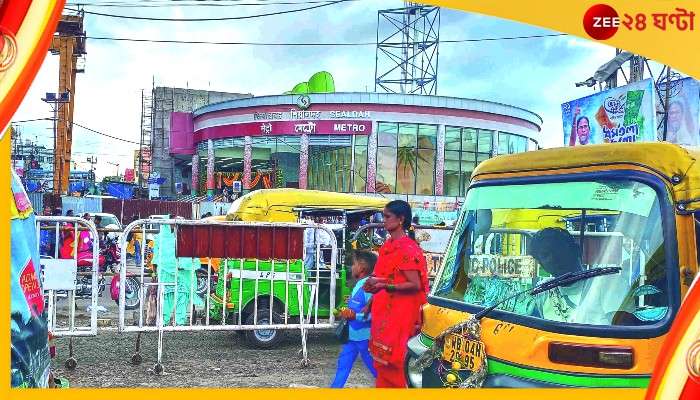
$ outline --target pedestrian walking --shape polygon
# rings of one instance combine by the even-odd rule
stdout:
[[[358,250],[353,253],[353,260],[351,271],[353,278],[358,280],[353,289],[348,302],[348,307],[340,312],[340,317],[348,321],[348,342],[344,344],[338,359],[336,374],[330,388],[340,388],[344,387],[358,354],[376,380],[377,373],[373,365],[373,361],[368,349],[370,334],[370,314],[366,312],[372,295],[364,290],[363,286],[369,275],[371,275],[378,257],[373,253]]]
[[[161,225],[160,230],[155,240],[153,265],[159,283],[175,283],[175,285],[164,285],[163,310],[163,316],[164,324],[168,324],[174,311],[176,325],[186,325],[191,293],[195,293],[192,300],[194,306],[202,306],[203,302],[196,293],[196,280],[194,272],[198,266],[194,263],[192,258],[186,257],[176,257],[176,234],[174,225]],[[175,219],[175,215],[170,214],[169,219]]]
[[[384,226],[390,237],[379,250],[379,256],[373,276],[366,280],[363,288],[373,294],[371,312],[371,336],[369,347],[374,360],[377,373],[376,387],[381,388],[393,387],[402,388],[407,386],[405,377],[404,366],[408,339],[420,331],[420,308],[427,300],[428,284],[426,260],[421,249],[416,242],[410,230],[412,218],[410,204],[401,200],[395,200],[387,204],[383,212]]]

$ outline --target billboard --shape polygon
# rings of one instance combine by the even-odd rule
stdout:
[[[669,95],[668,126],[666,132],[666,141],[688,146],[700,146],[700,83],[691,77],[672,81],[669,87]],[[661,101],[665,101],[666,89],[665,84],[661,84],[660,90],[661,94],[664,98],[657,102],[657,110],[662,117],[663,114],[663,105]],[[663,140],[664,136],[664,124],[660,117],[658,127],[658,136],[659,140]]]
[[[564,131],[564,146],[570,146],[603,143],[657,141],[655,98],[652,79],[647,79],[638,82],[596,93],[592,95],[562,104],[562,112]]]

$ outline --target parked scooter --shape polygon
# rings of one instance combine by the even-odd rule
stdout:
[[[118,236],[110,233],[106,237],[100,248],[101,256],[104,256],[106,266],[111,272],[115,274],[112,278],[110,285],[110,296],[115,303],[119,304],[119,280],[120,250],[118,246]],[[126,289],[125,298],[125,309],[130,310],[138,308],[140,303],[140,284],[135,275],[127,271],[126,281],[125,285]]]

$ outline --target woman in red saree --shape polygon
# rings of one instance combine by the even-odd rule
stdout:
[[[75,232],[75,228],[73,223],[64,223],[61,229],[61,238],[60,259],[70,259],[75,257],[76,243],[75,244],[76,237]],[[68,210],[66,214],[67,217],[74,217],[73,210]]]
[[[372,321],[369,348],[374,359],[377,372],[376,388],[401,388],[407,386],[404,371],[408,340],[420,331],[421,317],[421,306],[426,303],[428,290],[427,268],[425,258],[421,249],[413,238],[409,236],[412,218],[410,205],[403,201],[398,200],[388,203],[384,210],[384,226],[390,237],[380,249],[373,277],[369,278],[365,284],[365,289],[373,294],[371,309]]]

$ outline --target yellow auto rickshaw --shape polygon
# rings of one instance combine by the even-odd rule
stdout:
[[[268,189],[258,190],[247,194],[235,200],[231,205],[226,216],[217,216],[206,218],[211,221],[274,222],[290,222],[311,221],[337,227],[339,247],[344,247],[349,238],[345,233],[348,228],[354,230],[358,228],[347,224],[356,224],[363,217],[367,217],[382,210],[389,200],[385,198],[323,191],[285,188],[283,189]],[[217,271],[220,260],[212,259],[212,267]],[[209,263],[209,259],[202,259],[202,265]]]
[[[700,151],[665,143],[628,143],[559,148],[499,157],[481,163],[474,172],[461,214],[452,235],[444,260],[423,310],[422,332],[409,341],[406,363],[407,380],[412,387],[618,387],[641,388],[648,386],[656,357],[698,268],[698,242],[700,235]]]

